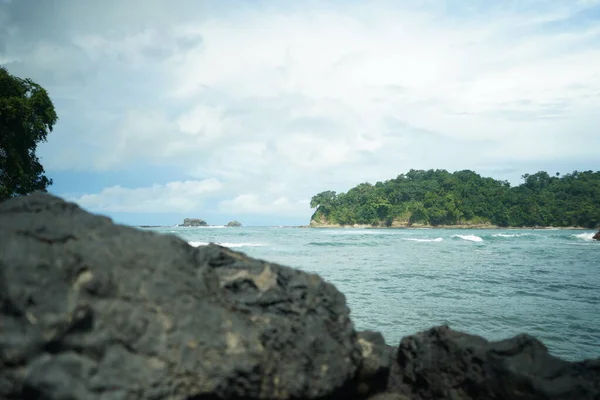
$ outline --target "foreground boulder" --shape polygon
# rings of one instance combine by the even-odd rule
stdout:
[[[272,399],[337,397],[350,395],[352,383],[361,363],[361,351],[343,295],[319,276],[256,260],[215,245],[195,249],[178,238],[111,224],[109,219],[89,214],[76,206],[45,193],[0,202],[0,398],[55,399],[183,399],[228,398]]]
[[[0,399],[105,399],[171,399],[194,400],[223,399],[371,399],[376,400],[485,399],[600,399],[600,360],[571,363],[552,357],[538,340],[524,335],[502,342],[488,342],[482,338],[439,327],[404,338],[397,349],[387,345],[379,332],[355,332],[343,294],[316,275],[254,259],[217,245],[194,248],[176,237],[115,225],[108,219],[85,212],[73,204],[46,194],[36,194],[0,203]]]
[[[592,237],[595,241],[596,240],[600,241],[600,231],[599,231]]]
[[[423,400],[444,399],[577,399],[598,399],[600,395],[600,359],[571,363],[549,355],[545,346],[539,340],[527,335],[520,335],[511,339],[495,342],[489,342],[481,337],[454,331],[446,327],[437,327],[402,339],[391,369],[388,385],[388,392],[402,395],[409,399]]]

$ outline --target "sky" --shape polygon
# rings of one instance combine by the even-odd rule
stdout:
[[[47,141],[38,147],[38,154],[53,184],[48,191],[125,224],[175,225],[187,217],[198,217],[218,226],[236,218],[246,225],[306,225],[311,217],[310,197],[324,190],[344,192],[362,182],[384,181],[412,169],[474,170],[482,175],[519,183],[521,175],[544,170],[550,173],[600,169],[600,0],[543,0],[497,1],[482,0],[360,1],[162,0],[93,2],[77,0],[0,0],[0,62],[11,74],[31,78],[48,90],[60,119]]]

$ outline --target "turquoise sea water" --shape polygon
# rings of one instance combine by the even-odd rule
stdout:
[[[481,335],[491,340],[506,338],[519,333],[529,333],[541,339],[555,355],[574,360],[600,356],[600,242],[592,241],[593,231],[545,230],[466,230],[444,229],[314,229],[263,227],[226,228],[222,227],[190,228],[175,227],[152,229],[160,232],[178,235],[194,246],[215,242],[256,257],[320,274],[345,294],[357,330],[377,330],[383,333],[389,344],[397,345],[402,337],[438,324],[447,324],[455,329]]]

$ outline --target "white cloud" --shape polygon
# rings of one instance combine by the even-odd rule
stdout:
[[[257,194],[241,194],[230,200],[225,200],[219,203],[219,210],[224,213],[235,214],[261,214],[271,216],[291,216],[306,215],[310,213],[309,200],[290,201],[287,197],[283,196],[274,198],[266,196],[262,196]]]
[[[538,15],[523,15],[513,20],[503,11],[490,21],[469,21],[462,26],[445,22],[437,16],[392,9],[372,11],[366,19],[358,13],[318,14],[310,10],[293,14],[250,14],[231,20],[213,20],[196,28],[204,37],[203,45],[173,59],[175,93],[188,97],[204,86],[217,88],[231,99],[260,99],[270,97],[302,96],[306,101],[289,110],[273,107],[267,118],[288,122],[298,115],[321,117],[341,126],[339,130],[297,132],[292,129],[271,132],[269,137],[276,142],[274,162],[285,160],[299,168],[325,169],[351,159],[353,152],[360,150],[361,142],[351,139],[359,133],[370,134],[373,139],[367,149],[374,152],[386,145],[383,120],[389,115],[402,120],[407,124],[460,140],[491,140],[511,149],[524,141],[535,141],[547,133],[547,126],[539,123],[540,118],[556,117],[554,131],[568,131],[573,109],[585,104],[600,105],[598,97],[589,97],[600,90],[600,47],[587,41],[600,35],[597,29],[576,29],[566,33],[557,32],[529,33],[542,23],[564,20],[577,10],[558,7]],[[524,157],[548,157],[548,152],[538,152],[534,146]],[[567,134],[558,137],[559,146],[570,141]],[[512,29],[521,29],[525,34],[515,34]],[[415,156],[419,156],[423,149],[416,149]],[[315,107],[329,102],[330,107]],[[520,157],[522,152],[506,155]]]
[[[467,1],[449,11],[442,0],[413,4],[395,1],[308,3],[281,2],[240,7],[219,7],[211,2],[179,8],[166,1],[156,0],[135,15],[113,6],[98,18],[69,18],[73,32],[83,32],[62,49],[50,54],[52,48],[43,40],[31,47],[30,54],[8,54],[0,58],[38,60],[46,54],[55,70],[77,54],[81,69],[94,67],[90,83],[73,97],[87,105],[77,114],[95,130],[91,133],[58,134],[43,157],[49,168],[122,169],[130,165],[176,166],[192,178],[216,177],[222,183],[223,207],[258,214],[276,208],[304,216],[303,200],[324,189],[344,190],[364,180],[386,179],[412,168],[481,169],[518,163],[590,157],[600,143],[594,130],[600,123],[600,25],[579,18],[598,4],[596,0],[501,3]],[[91,118],[106,108],[115,116],[103,121]],[[82,147],[95,150],[84,156],[72,156]],[[85,8],[77,3],[66,15]],[[72,76],[72,65],[62,75]]]
[[[170,182],[164,185],[154,185],[150,187],[136,188],[125,188],[118,186],[106,188],[97,194],[87,194],[70,200],[77,203],[82,207],[93,211],[108,212],[129,212],[133,213],[156,212],[188,212],[197,211],[202,208],[205,200],[222,189],[222,183],[214,178],[200,181]]]
[[[179,129],[185,134],[192,136],[200,136],[208,140],[219,137],[223,132],[224,119],[221,110],[207,107],[203,105],[198,105],[188,112],[184,114],[179,118],[178,123]]]

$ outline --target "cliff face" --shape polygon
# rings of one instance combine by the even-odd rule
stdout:
[[[316,275],[261,261],[216,245],[193,248],[177,237],[115,225],[108,218],[92,215],[49,194],[36,194],[0,203],[0,399],[298,399],[550,399],[597,399],[600,394],[600,360],[570,363],[549,355],[542,343],[527,335],[495,343],[440,326],[402,339],[398,347],[387,346],[379,332],[355,332],[343,294]]]

